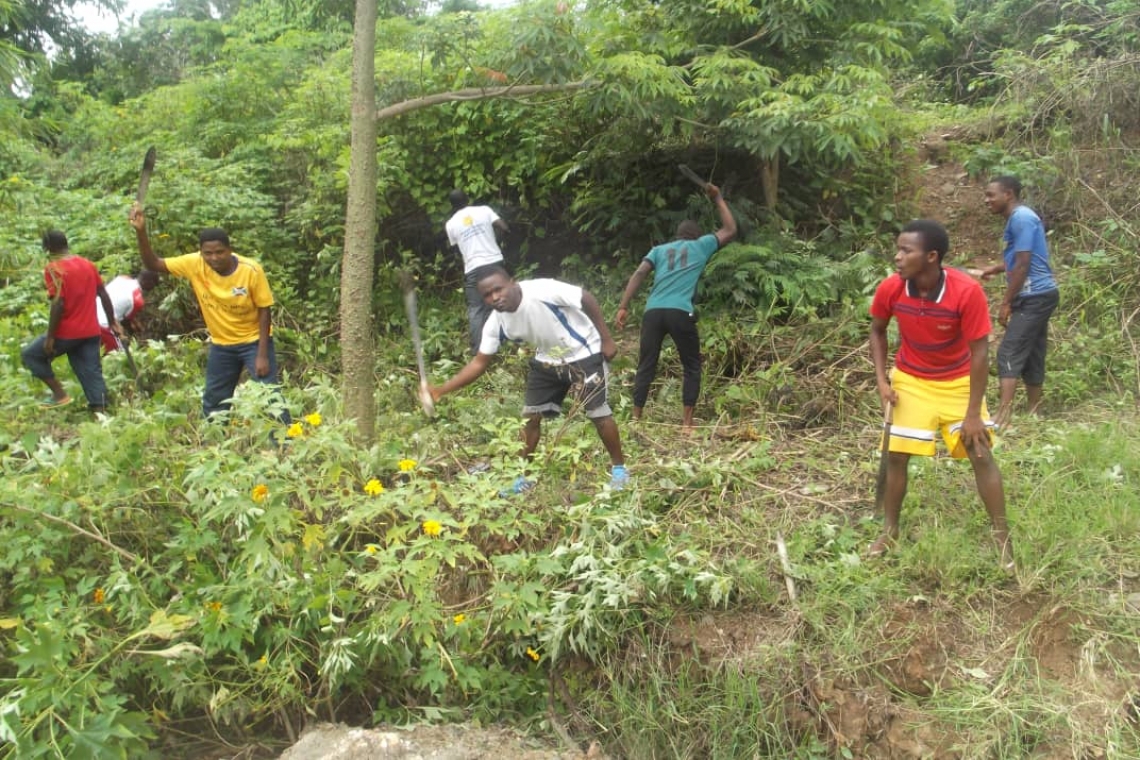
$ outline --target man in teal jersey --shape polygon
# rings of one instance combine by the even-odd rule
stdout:
[[[628,281],[615,321],[619,330],[625,326],[630,302],[650,272],[654,272],[654,284],[649,296],[642,322],[638,368],[635,377],[633,418],[640,419],[654,378],[664,337],[668,335],[672,338],[680,356],[683,369],[682,397],[684,430],[689,431],[693,425],[693,410],[699,395],[701,379],[700,343],[692,299],[701,274],[714,253],[733,239],[737,231],[736,223],[718,188],[709,182],[705,189],[710,199],[715,203],[722,226],[713,234],[701,235],[698,225],[692,219],[681,222],[677,230],[678,240],[652,248]]]

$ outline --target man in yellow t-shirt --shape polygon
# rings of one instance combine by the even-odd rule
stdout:
[[[271,310],[274,300],[263,269],[256,261],[234,254],[226,231],[216,228],[203,228],[199,234],[199,252],[164,259],[154,253],[147,236],[145,214],[137,204],[130,211],[130,224],[134,227],[143,264],[148,270],[189,280],[197,299],[211,339],[206,368],[206,382],[203,394],[203,414],[207,416],[228,408],[244,367],[253,381],[276,385],[278,374],[271,329]],[[289,412],[284,409],[278,418],[287,425],[290,421]]]

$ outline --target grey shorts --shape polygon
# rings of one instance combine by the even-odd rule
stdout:
[[[554,417],[561,413],[562,403],[568,394],[582,405],[588,418],[595,419],[613,415],[607,398],[608,364],[599,353],[576,362],[563,364],[546,364],[533,359],[530,364],[525,395],[524,416],[539,414],[546,417]]]
[[[1039,386],[1044,383],[1047,346],[1048,321],[1059,304],[1059,292],[1054,290],[1043,294],[1016,298],[1011,305],[1011,316],[998,351],[998,373],[1001,378],[1021,378],[1026,385]]]

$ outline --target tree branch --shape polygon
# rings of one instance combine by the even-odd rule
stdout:
[[[597,82],[587,81],[539,85],[516,85],[470,88],[429,95],[397,103],[377,110],[375,117],[378,121],[398,117],[417,110],[448,102],[480,100],[503,97],[527,97],[540,94],[585,89],[597,86]]]
[[[80,535],[87,537],[105,546],[134,564],[145,565],[140,558],[128,551],[117,546],[99,534],[89,531],[66,519],[37,510],[32,509],[16,504],[5,505],[16,509],[63,525]]]

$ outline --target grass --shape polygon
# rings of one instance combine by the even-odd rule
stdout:
[[[196,700],[209,702],[218,684],[241,684],[240,719],[300,726],[299,703],[327,715],[372,713],[382,717],[434,714],[562,725],[576,740],[599,739],[612,756],[629,758],[1034,757],[1136,757],[1140,634],[1127,596],[1140,592],[1140,419],[1129,405],[1107,401],[1069,402],[1088,389],[1057,388],[1046,419],[1019,417],[996,451],[1005,484],[1019,570],[1012,578],[1000,572],[969,467],[944,457],[913,460],[899,547],[880,562],[867,562],[860,553],[881,528],[871,508],[879,422],[864,356],[855,348],[832,351],[818,372],[807,363],[820,340],[853,337],[851,317],[774,331],[745,357],[764,382],[707,375],[703,424],[692,439],[677,435],[677,383],[671,366],[639,425],[630,424],[628,394],[618,389],[614,401],[636,487],[625,495],[596,497],[608,469],[592,426],[578,414],[548,426],[535,464],[540,486],[525,500],[498,500],[493,493],[517,473],[518,400],[524,366],[516,359],[501,362],[473,390],[449,398],[430,424],[414,411],[415,372],[390,369],[378,380],[382,441],[362,452],[341,435],[336,388],[323,379],[285,388],[294,407],[323,413],[326,426],[281,458],[256,447],[257,428],[197,426],[197,356],[169,346],[140,349],[140,362],[162,390],[156,399],[131,398],[111,426],[70,411],[46,419],[8,400],[12,425],[1,433],[9,497],[34,492],[77,526],[138,550],[156,570],[140,584],[88,543],[53,523],[42,546],[12,541],[41,556],[7,572],[28,590],[58,545],[72,547],[66,561],[84,564],[80,602],[101,582],[121,606],[136,602],[144,611],[99,630],[111,610],[92,610],[78,640],[114,643],[170,602],[168,583],[191,594],[211,657],[187,670]],[[402,503],[363,499],[358,485],[407,455],[421,462],[424,474]],[[419,638],[391,662],[330,670],[333,651],[348,664],[389,649],[410,626]],[[271,485],[280,508],[262,522],[248,499],[250,474]],[[448,522],[451,542],[424,543],[417,522],[430,514]],[[777,533],[785,539],[797,598],[790,600],[776,548]],[[146,684],[149,671],[124,658],[125,675],[102,686]],[[1,619],[37,607],[0,589]],[[254,567],[270,567],[283,580],[252,592]],[[367,623],[410,597],[421,601],[382,626]],[[227,616],[249,611],[240,626],[200,610],[221,599]],[[367,544],[394,552],[391,566],[368,565]],[[12,371],[0,378],[14,400],[25,390],[26,379]],[[298,566],[328,585],[319,593],[291,574]],[[512,598],[491,594],[497,581],[517,575]],[[384,347],[394,366],[411,366],[403,346]],[[353,621],[361,621],[368,649],[353,650]],[[520,653],[545,640],[540,665]],[[75,609],[68,580],[51,588]],[[129,383],[121,365],[109,364],[113,384]],[[172,513],[183,522],[153,525],[150,515]],[[485,475],[465,474],[478,461],[491,466]],[[443,622],[416,617],[435,605]],[[615,390],[633,373],[629,365],[616,376]],[[396,494],[401,476],[390,475],[385,485]],[[472,552],[437,558],[432,549]],[[409,560],[401,542],[421,552]],[[471,621],[451,622],[460,609]]]
[[[874,424],[870,409],[827,435],[778,432],[761,444],[762,458],[736,457],[740,444],[708,427],[700,444],[703,466],[689,480],[695,489],[674,506],[674,519],[711,552],[735,556],[742,583],[730,609],[719,614],[687,610],[663,625],[675,634],[643,631],[621,657],[602,666],[605,689],[592,684],[581,699],[607,743],[625,757],[876,757],[907,751],[925,756],[1006,758],[1092,756],[1122,758],[1140,755],[1131,703],[1140,661],[1140,640],[1116,589],[1139,590],[1140,500],[1132,484],[1140,471],[1140,427],[1117,410],[1092,404],[1041,420],[1021,417],[999,448],[1018,563],[1016,579],[1002,574],[968,465],[945,458],[913,460],[909,493],[903,509],[903,541],[887,560],[868,565],[858,554],[879,527],[869,511],[874,462],[853,450],[852,441],[870,441]],[[777,530],[787,537],[799,597],[788,600],[773,546]],[[660,477],[660,457],[653,459],[654,479]]]

